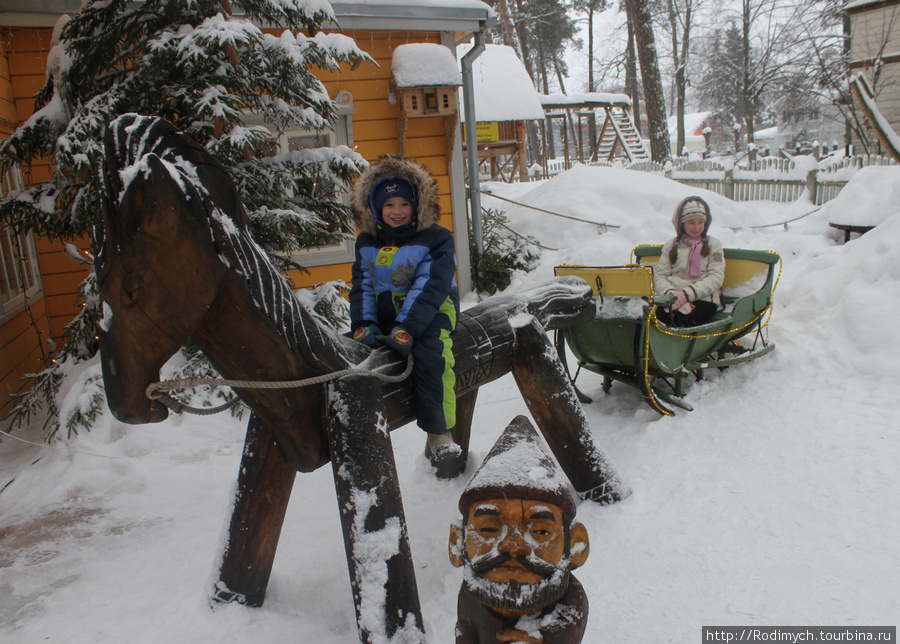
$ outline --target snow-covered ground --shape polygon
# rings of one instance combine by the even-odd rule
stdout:
[[[576,572],[592,604],[585,643],[699,642],[703,625],[896,625],[900,614],[900,502],[900,440],[895,411],[900,370],[900,258],[900,214],[889,216],[871,232],[840,246],[840,233],[828,227],[829,205],[786,226],[757,227],[791,220],[815,209],[811,204],[737,203],[700,191],[713,207],[712,232],[728,247],[776,250],[784,261],[769,332],[778,349],[756,361],[709,375],[686,392],[695,411],[661,418],[623,385],[603,395],[599,376],[581,375],[578,385],[596,400],[585,408],[596,438],[634,494],[610,508],[582,502],[577,517],[588,528],[592,548],[586,564]],[[349,644],[358,640],[330,467],[297,478],[264,607],[257,609],[231,605],[211,610],[208,602],[242,447],[244,424],[225,414],[210,418],[178,417],[156,425],[125,426],[105,414],[90,433],[43,449],[3,438],[0,448],[0,636],[2,643],[283,643]],[[574,217],[620,226],[609,228],[555,217],[486,197],[484,206],[506,209],[512,226],[558,251],[545,251],[536,272],[516,278],[510,290],[521,290],[550,278],[559,263],[626,264],[633,245],[671,238],[671,211],[691,189],[655,176],[610,168],[578,168],[543,183],[486,186],[500,195]],[[468,480],[509,420],[527,410],[510,375],[479,393],[468,473],[453,482],[436,481],[422,457],[424,436],[412,425],[392,433],[426,628],[434,644],[452,643],[460,571],[448,563],[449,523],[459,517],[456,503]],[[861,215],[876,208],[900,185],[900,167],[880,187],[848,188],[839,203]],[[91,362],[71,378],[74,383],[100,368]]]

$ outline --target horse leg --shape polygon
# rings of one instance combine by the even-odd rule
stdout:
[[[327,422],[336,492],[357,619],[360,642],[387,641],[401,640],[405,642],[425,642],[425,636],[413,564],[383,396],[379,382],[373,376],[349,376],[329,383],[327,396],[328,414]]]
[[[462,458],[464,463],[467,461],[471,430],[478,390],[476,388],[468,392],[457,398],[456,421],[456,426],[452,433],[454,440],[460,447],[462,451]]]
[[[297,469],[287,464],[276,449],[272,434],[262,423],[256,414],[251,414],[240,466],[235,502],[218,578],[211,598],[217,602],[236,602],[256,607],[263,604],[283,523]]]
[[[516,349],[513,356],[512,371],[527,406],[549,446],[580,496],[602,504],[614,503],[627,497],[631,492],[621,481],[601,449],[594,443],[591,430],[577,396],[553,345],[542,326],[535,320],[530,325],[516,328]]]

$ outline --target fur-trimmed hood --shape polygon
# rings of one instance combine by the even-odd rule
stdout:
[[[408,158],[397,155],[384,155],[361,174],[354,187],[352,202],[356,225],[359,231],[377,235],[375,214],[372,209],[371,194],[374,187],[384,178],[400,177],[411,183],[416,192],[417,206],[415,217],[419,231],[429,227],[438,222],[440,215],[440,207],[437,194],[436,182],[427,169]]]

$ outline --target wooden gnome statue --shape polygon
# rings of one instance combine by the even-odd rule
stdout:
[[[459,506],[463,519],[451,526],[449,547],[451,564],[464,568],[463,582],[459,593],[456,644],[481,644],[501,642],[572,644],[581,642],[587,623],[588,601],[583,588],[570,571],[584,564],[589,554],[589,541],[585,526],[574,521],[576,506],[571,493],[555,462],[540,445],[534,427],[525,416],[518,416],[508,425],[460,497]]]

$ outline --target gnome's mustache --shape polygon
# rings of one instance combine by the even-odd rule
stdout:
[[[525,557],[517,556],[514,559],[509,553],[499,553],[492,556],[490,554],[475,558],[470,563],[472,571],[477,575],[481,576],[497,567],[502,565],[511,560],[514,560],[527,570],[543,578],[551,577],[558,570],[558,566],[546,562],[538,557],[531,555]]]

